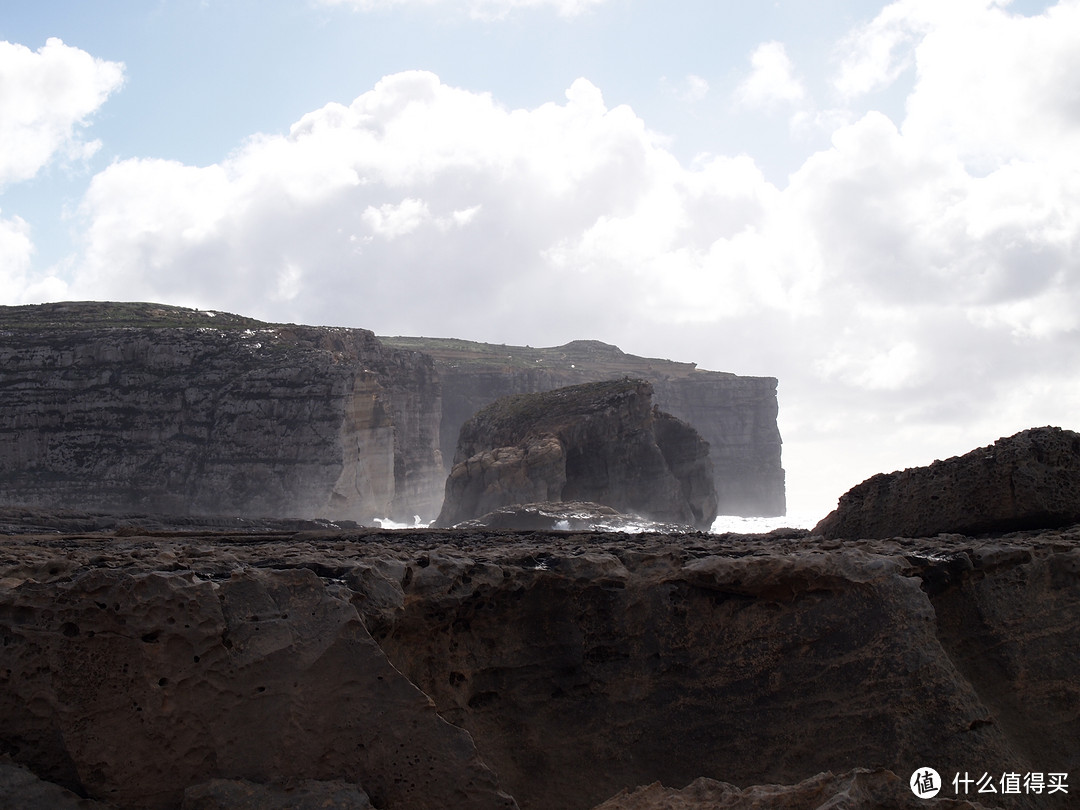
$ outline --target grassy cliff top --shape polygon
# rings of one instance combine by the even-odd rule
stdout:
[[[255,319],[228,313],[151,303],[131,302],[62,302],[36,305],[12,306],[0,306],[0,329],[8,330],[25,329],[148,328],[185,328],[248,329],[263,328],[269,325]]]
[[[510,395],[499,399],[478,411],[470,421],[496,434],[519,436],[531,429],[559,425],[567,420],[585,414],[599,412],[631,396],[651,396],[653,388],[649,382],[638,379],[624,378],[615,380],[585,383],[542,392]]]
[[[544,348],[484,343],[458,339],[396,336],[392,337],[379,336],[380,341],[389,346],[422,352],[433,357],[439,367],[469,371],[508,369],[541,369],[545,366],[564,370],[570,367],[582,372],[600,372],[609,377],[626,376],[650,376],[682,377],[697,373],[717,374],[722,372],[699,372],[694,363],[682,363],[664,359],[646,358],[625,353],[616,346],[593,340],[576,340],[561,346]]]

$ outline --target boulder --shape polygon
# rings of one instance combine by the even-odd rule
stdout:
[[[926,466],[873,476],[841,496],[838,507],[816,526],[813,533],[829,538],[930,537],[941,533],[976,534],[1059,527],[1080,522],[1080,434],[1057,427],[1032,428],[968,453]]]
[[[572,386],[547,392],[506,397],[479,411],[461,430],[453,468],[447,480],[443,508],[435,525],[452,526],[508,505],[540,502],[591,501],[651,520],[687,524],[706,530],[716,517],[717,501],[707,443],[689,425],[652,407],[652,386],[648,381],[625,379]]]

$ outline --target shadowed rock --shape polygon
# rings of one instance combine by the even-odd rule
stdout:
[[[304,780],[294,785],[279,787],[264,785],[244,780],[215,780],[188,788],[185,792],[181,810],[368,810],[372,807],[367,796],[359,786],[342,781],[328,782]]]
[[[512,504],[588,500],[655,521],[687,524],[707,529],[716,517],[717,503],[707,445],[690,426],[652,407],[652,386],[646,381],[627,379],[578,385],[537,394],[526,394],[503,398],[479,412],[463,426],[437,526],[450,526]]]
[[[293,780],[358,781],[380,808],[505,809],[516,807],[478,757],[470,736],[439,718],[429,699],[389,663],[348,600],[310,570],[262,571],[254,567],[213,580],[186,572],[123,572],[94,567],[52,584],[29,582],[14,590],[0,589],[0,625],[3,629],[4,668],[0,673],[0,747],[34,764],[34,774],[117,807],[154,810],[179,807],[185,790],[212,777],[272,784]]]
[[[889,771],[856,770],[836,776],[831,773],[822,773],[795,785],[762,785],[741,789],[733,785],[705,778],[699,778],[682,790],[667,788],[658,783],[632,791],[625,791],[598,806],[593,810],[764,810],[914,810],[992,810],[981,804],[947,798],[923,799],[916,797],[905,782]]]
[[[838,507],[817,525],[813,532],[829,538],[925,537],[943,533],[973,534],[1051,528],[1080,522],[1080,434],[1055,427],[1032,428],[974,451],[926,466],[871,477],[840,497]]]

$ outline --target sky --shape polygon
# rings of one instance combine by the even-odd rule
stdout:
[[[757,3],[702,0],[6,0],[0,10],[0,305],[67,300],[137,300],[229,311],[273,321],[368,328],[382,335],[424,335],[538,347],[596,338],[638,355],[696,362],[701,368],[777,378],[790,515],[823,517],[846,490],[873,474],[932,463],[1040,424],[1080,429],[1080,0],[779,0]]]

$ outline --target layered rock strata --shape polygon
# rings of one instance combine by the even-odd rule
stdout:
[[[481,410],[463,426],[437,525],[448,526],[472,519],[501,507],[538,502],[588,501],[651,519],[708,528],[716,517],[717,503],[707,445],[690,426],[652,407],[652,387],[647,381],[628,380],[588,383],[541,393],[507,396]]]
[[[441,503],[442,463],[437,449],[441,395],[432,360],[414,352],[387,349],[367,330],[271,325],[232,315],[145,304],[70,303],[0,309],[0,503],[189,514],[324,517],[370,522],[376,517],[435,516]]]
[[[478,343],[460,340],[396,337],[381,337],[382,342],[401,348],[421,351],[433,357],[444,389],[440,445],[448,475],[461,428],[472,415],[502,396],[540,392],[576,384],[629,377],[645,379],[653,385],[655,403],[662,410],[693,426],[709,444],[720,514],[752,516],[776,516],[786,514],[785,481],[781,461],[782,442],[777,426],[777,379],[766,377],[753,377],[702,370],[691,364],[625,354],[617,347],[597,341],[579,340],[552,349]]]
[[[110,808],[176,808],[217,779],[276,796],[312,779],[325,791],[355,784],[375,808],[436,807],[583,810],[656,781],[677,789],[703,777],[741,787],[800,784],[824,772],[889,771],[905,782],[917,768],[932,766],[947,779],[941,798],[953,798],[953,774],[1066,773],[1069,793],[966,796],[989,807],[1054,809],[1075,806],[1080,746],[1080,527],[988,537],[833,541],[796,532],[771,537],[417,530],[400,532],[170,526],[134,516],[109,529],[90,516],[65,517],[65,534],[43,535],[49,516],[8,514],[0,559],[0,750],[38,777]],[[840,806],[862,809],[882,806],[853,798]],[[21,522],[39,534],[15,535]]]
[[[468,417],[500,396],[630,375],[650,379],[661,408],[696,427],[709,444],[721,513],[772,516],[784,513],[784,484],[777,427],[776,380],[702,371],[692,365],[635,357],[595,341],[578,341],[556,349],[538,350],[454,341],[394,338],[381,342],[365,330],[269,324],[240,316],[152,304],[65,303],[0,308],[0,390],[6,406],[0,414],[0,503],[202,514],[321,516],[369,523],[376,517],[407,521],[417,514],[426,522],[438,514],[459,430]]]
[[[1080,522],[1080,434],[1053,426],[1026,430],[969,453],[925,466],[871,477],[841,496],[837,509],[818,524],[814,531],[830,538],[880,538],[896,536],[920,537],[946,532],[973,534],[1054,527]]]

